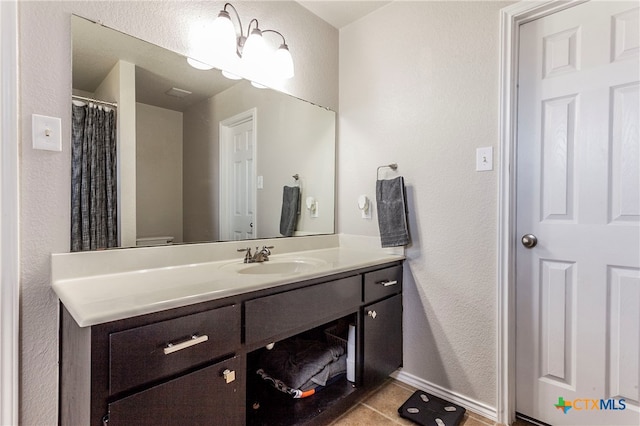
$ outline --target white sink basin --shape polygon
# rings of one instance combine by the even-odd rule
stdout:
[[[224,265],[222,269],[230,269],[239,274],[245,274],[260,275],[267,274],[288,275],[304,273],[313,270],[327,262],[315,259],[299,259],[285,259],[271,260],[259,263],[235,263]]]

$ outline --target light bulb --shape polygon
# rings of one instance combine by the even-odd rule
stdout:
[[[204,20],[195,23],[190,27],[189,34],[189,43],[188,60],[189,64],[195,68],[202,69],[206,69],[204,64],[213,64],[213,58],[210,54],[210,45],[212,41],[212,34],[211,30],[213,21],[209,20],[209,21]]]
[[[242,78],[242,77],[238,75],[233,73],[226,70],[222,70],[221,72],[223,76],[229,79],[234,80],[241,80]]]
[[[197,69],[202,70],[210,70],[214,68],[214,67],[205,63],[196,60],[192,58],[187,58],[187,60],[188,64]]]
[[[214,21],[211,27],[211,40],[209,46],[213,55],[215,55],[217,62],[223,66],[232,60],[236,54],[237,47],[236,32],[228,12],[224,10],[222,10]]]
[[[275,70],[277,77],[285,79],[291,79],[294,75],[294,67],[293,60],[287,45],[283,43],[274,54]]]
[[[256,27],[251,33],[244,45],[242,52],[242,59],[252,66],[261,66],[264,62],[267,51],[267,47],[262,36],[262,32]]]

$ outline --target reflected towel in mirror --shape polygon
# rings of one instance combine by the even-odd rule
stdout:
[[[406,196],[403,177],[400,176],[393,179],[387,180],[377,180],[376,185],[376,198],[379,227],[382,247],[391,247],[404,246],[410,243],[407,221]]]
[[[299,211],[300,195],[300,187],[296,186],[295,187],[285,186],[283,188],[283,195],[281,216],[280,223],[280,232],[283,236],[288,237],[293,236],[295,229]]]

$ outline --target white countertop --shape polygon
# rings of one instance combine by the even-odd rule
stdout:
[[[263,289],[405,259],[404,255],[378,249],[339,246],[313,250],[295,251],[270,256],[269,262],[278,263],[304,262],[305,269],[296,272],[259,274],[238,273],[239,269],[261,264],[243,264],[240,257],[209,262],[187,263],[136,269],[130,266],[121,268],[111,266],[94,273],[89,272],[80,274],[75,271],[62,271],[62,266],[68,267],[68,258],[55,256],[72,256],[75,254],[52,255],[52,287],[59,298],[78,324],[83,327],[236,295]]]

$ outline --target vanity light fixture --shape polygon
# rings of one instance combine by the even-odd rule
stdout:
[[[194,59],[189,57],[188,59],[187,57],[187,62],[194,68],[201,70],[210,70],[214,68],[214,67],[210,65],[200,61],[198,61]]]
[[[257,19],[253,18],[249,23],[246,34],[244,34],[241,20],[237,11],[232,4],[226,3],[211,26],[211,37],[212,47],[218,60],[223,64],[223,69],[235,69],[238,65],[252,75],[267,70],[271,72],[271,76],[283,79],[288,79],[294,77],[294,64],[284,36],[278,31],[269,29],[261,30]],[[262,35],[266,33],[274,33],[282,37],[282,42],[276,51],[270,49]],[[188,63],[197,69],[205,69],[199,61],[189,58]],[[233,11],[236,17],[240,30],[238,34],[232,20],[228,8]],[[226,78],[238,79],[234,72],[222,71]]]

